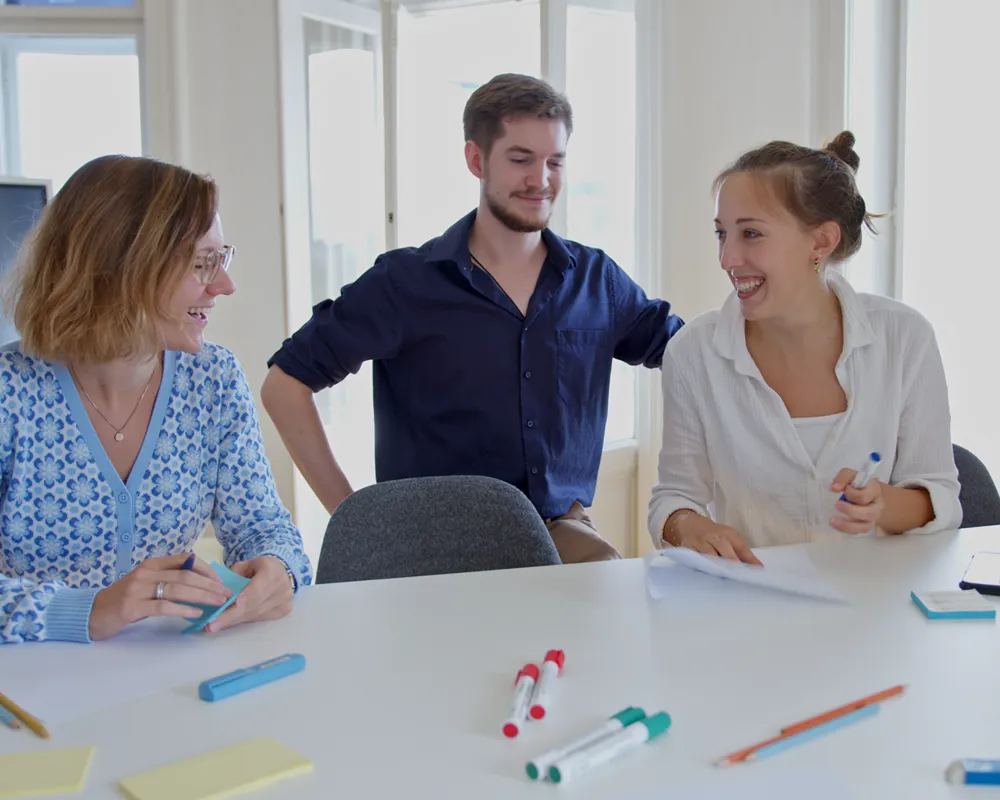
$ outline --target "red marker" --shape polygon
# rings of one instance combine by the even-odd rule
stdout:
[[[511,707],[510,715],[503,727],[503,732],[506,737],[513,738],[517,736],[521,725],[526,721],[528,714],[529,702],[534,687],[539,678],[539,668],[533,664],[528,664],[522,668],[518,674],[515,684],[515,692]]]
[[[546,715],[552,686],[562,671],[565,659],[565,653],[561,650],[551,650],[546,654],[541,672],[541,676],[536,685],[531,702],[530,715],[533,719],[540,720]]]

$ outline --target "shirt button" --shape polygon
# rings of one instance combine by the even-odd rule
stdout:
[[[120,503],[127,503],[129,499],[128,495],[124,493],[123,493],[119,495],[118,499]]]
[[[528,420],[526,424],[528,428],[533,428],[534,426],[534,421],[530,420]]]
[[[119,570],[117,574],[117,579],[120,580],[125,577],[127,573],[123,570]]]
[[[121,536],[121,541],[126,542],[128,542],[132,539],[131,534],[127,533],[123,533]]]
[[[526,371],[524,374],[524,376],[526,379],[530,379],[532,377],[532,373],[530,371]]]
[[[538,468],[534,468],[534,466],[531,470],[531,474],[536,475],[538,472]]]

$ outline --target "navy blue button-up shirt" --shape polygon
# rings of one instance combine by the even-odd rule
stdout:
[[[542,235],[548,254],[524,317],[486,271],[472,266],[467,242],[477,212],[470,213],[440,237],[418,247],[384,253],[368,271],[342,289],[340,298],[316,304],[312,317],[268,362],[316,391],[335,384],[373,360],[376,477],[379,481],[432,475],[475,474],[499,478],[523,490],[543,517],[561,516],[578,500],[588,507],[593,498],[605,433],[612,359],[658,368],[667,341],[683,324],[665,301],[651,300],[604,252],[562,239],[546,229]]]

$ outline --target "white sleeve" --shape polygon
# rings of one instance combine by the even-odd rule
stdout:
[[[708,507],[714,497],[714,476],[708,456],[703,422],[698,408],[709,398],[699,399],[691,389],[691,378],[677,362],[674,346],[667,346],[662,363],[663,429],[658,468],[658,483],[653,489],[649,505],[648,530],[657,548],[663,547],[661,539],[665,522],[677,510],[690,509],[708,517]]]
[[[916,322],[905,331],[908,340],[902,349],[905,366],[901,413],[896,458],[890,479],[891,485],[903,488],[924,488],[929,492],[935,516],[924,526],[908,533],[929,533],[958,528],[962,520],[962,511],[959,499],[959,481],[952,448],[950,412],[946,379],[942,361],[932,326],[924,317],[915,314],[912,318]]]

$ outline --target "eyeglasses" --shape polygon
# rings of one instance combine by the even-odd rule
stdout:
[[[209,285],[213,283],[218,275],[220,269],[227,272],[235,252],[235,247],[231,245],[225,245],[221,250],[213,251],[195,259],[194,268],[200,283],[204,285]]]

